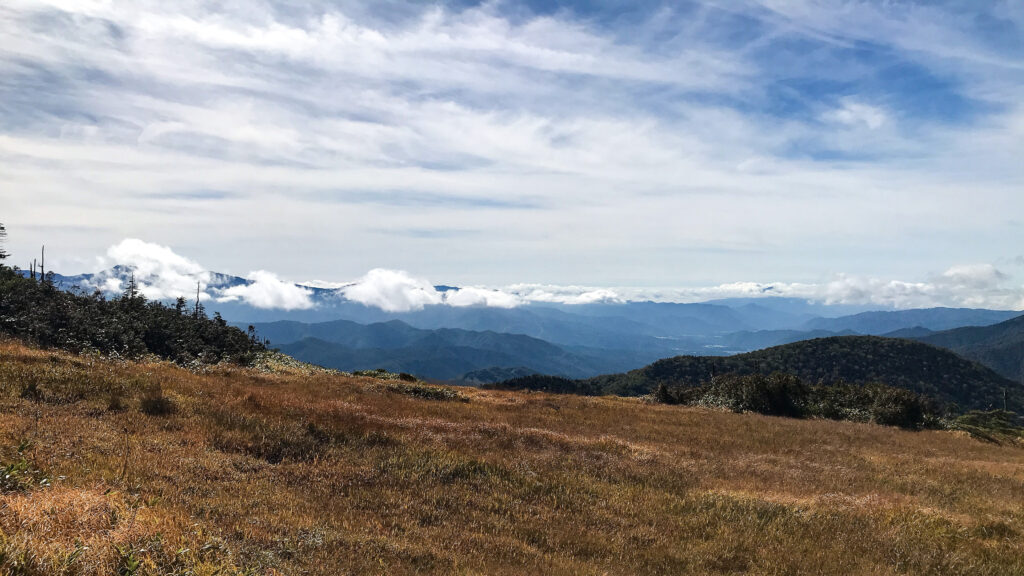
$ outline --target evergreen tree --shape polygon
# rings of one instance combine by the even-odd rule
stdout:
[[[676,403],[675,399],[669,390],[665,383],[660,383],[653,394],[653,401],[664,404],[674,404]]]

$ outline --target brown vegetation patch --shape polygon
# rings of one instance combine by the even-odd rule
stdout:
[[[646,404],[638,400],[457,389],[468,401],[440,401],[381,388],[396,382],[291,368],[292,372],[215,367],[202,374],[162,363],[128,364],[39,351],[7,342],[0,343],[0,463],[10,462],[23,439],[35,446],[25,455],[52,480],[53,486],[0,494],[0,574],[22,568],[24,574],[111,574],[135,561],[138,574],[232,573],[269,574],[630,574],[731,573],[782,574],[1024,574],[1020,540],[1024,534],[1024,449],[939,431],[908,432],[874,425],[732,414],[715,410]],[[141,404],[156,382],[175,407],[169,414],[146,414]],[[109,410],[111,391],[119,391],[122,410]],[[21,396],[26,381],[35,382],[38,395]]]

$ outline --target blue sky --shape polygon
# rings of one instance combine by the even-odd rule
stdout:
[[[45,241],[56,265],[72,273],[97,268],[126,237],[161,245],[219,271],[271,270],[291,280],[349,281],[375,268],[398,269],[440,283],[491,286],[527,284],[706,290],[709,296],[730,292],[720,286],[805,286],[807,294],[896,305],[943,304],[1024,307],[1024,1],[915,2],[815,0],[712,0],[689,2],[309,2],[141,2],[9,0],[0,9],[0,219],[10,228],[9,250],[24,260]]]

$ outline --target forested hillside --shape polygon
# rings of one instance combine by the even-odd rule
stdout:
[[[1018,382],[1024,382],[1024,315],[992,326],[962,328],[916,337],[919,341],[949,349],[965,357],[986,365],[1001,375]]]
[[[123,358],[138,358],[151,355],[181,364],[213,364],[225,361],[244,364],[252,362],[256,354],[267,349],[255,336],[227,324],[218,314],[208,319],[201,303],[188,304],[180,298],[174,307],[147,300],[131,283],[121,296],[109,299],[99,292],[87,295],[68,292],[55,286],[50,275],[25,278],[14,269],[0,265],[0,334],[15,337],[45,348],[57,348],[75,352],[92,352]]]
[[[963,409],[985,409],[1003,406],[1005,390],[1008,409],[1019,410],[1024,403],[1024,393],[1021,386],[976,363],[934,346],[906,340],[865,336],[848,336],[814,339],[729,357],[680,356],[661,360],[638,370],[583,380],[570,380],[545,377],[527,377],[501,383],[500,387],[525,388],[587,394],[643,395],[652,392],[661,384],[669,386],[697,386],[709,382],[714,376],[729,374],[770,374],[779,372],[795,376],[810,384],[865,383],[877,382],[923,394],[943,404],[954,404]]]

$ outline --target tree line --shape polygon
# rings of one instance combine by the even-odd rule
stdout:
[[[93,352],[108,356],[135,359],[152,356],[184,365],[229,362],[245,365],[252,363],[257,354],[267,349],[265,342],[260,341],[251,329],[248,333],[229,325],[218,313],[209,318],[200,301],[190,307],[183,296],[172,306],[149,300],[142,294],[133,278],[122,293],[110,298],[99,290],[88,293],[81,290],[68,291],[54,285],[52,272],[27,277],[16,267],[9,267],[5,263],[9,256],[2,243],[6,236],[6,229],[0,223],[0,334],[11,336],[44,348],[57,348],[79,353]]]

